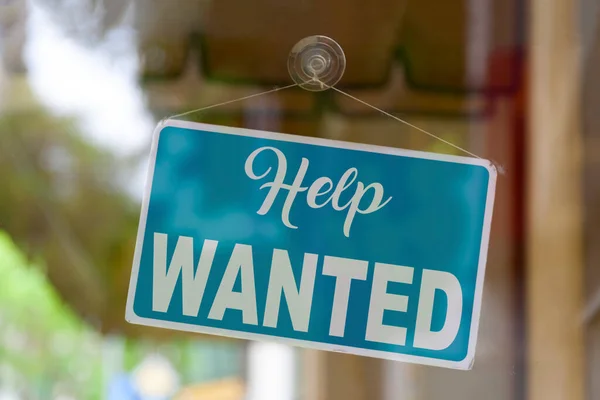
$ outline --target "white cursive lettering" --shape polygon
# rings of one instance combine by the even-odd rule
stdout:
[[[265,216],[270,210],[280,190],[287,190],[288,194],[283,205],[281,217],[284,224],[287,228],[298,229],[290,221],[290,214],[291,208],[298,194],[307,191],[306,197],[307,205],[313,209],[325,207],[330,202],[333,209],[337,211],[347,210],[343,230],[344,236],[349,237],[352,224],[356,214],[371,214],[383,208],[393,197],[388,197],[383,203],[384,189],[380,183],[375,182],[366,186],[360,181],[356,182],[358,175],[358,170],[354,167],[347,170],[341,177],[334,189],[333,181],[327,177],[321,177],[317,179],[309,186],[301,186],[309,166],[308,158],[302,158],[301,164],[291,185],[284,183],[287,172],[287,160],[282,151],[274,147],[262,147],[252,152],[248,157],[245,164],[245,174],[253,180],[260,180],[266,178],[270,173],[273,167],[269,166],[263,174],[257,174],[254,170],[254,161],[260,153],[268,151],[276,154],[277,162],[275,175],[271,181],[263,184],[259,189],[270,189],[257,213]],[[340,196],[354,185],[356,188],[353,195],[346,204],[340,205]],[[360,205],[363,198],[371,189],[374,194],[368,207],[361,209]],[[325,197],[333,190],[329,197]]]

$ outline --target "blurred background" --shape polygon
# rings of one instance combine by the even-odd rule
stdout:
[[[97,0],[0,0],[0,400],[51,399],[176,400],[388,400],[487,399],[600,400],[600,14],[600,0]],[[477,352],[473,371],[463,372],[281,346],[146,328],[127,324],[123,318],[152,130],[158,121],[170,115],[290,84],[286,63],[289,50],[301,37],[324,33],[339,42],[346,52],[347,70],[339,88],[498,164],[500,169]],[[314,93],[295,88],[190,115],[189,120],[452,154],[454,149],[331,91]]]

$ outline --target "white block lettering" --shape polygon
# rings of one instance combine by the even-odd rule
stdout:
[[[418,307],[414,343],[414,347],[423,348],[433,350],[443,350],[450,346],[454,341],[459,329],[462,316],[462,309],[463,299],[461,287],[457,278],[452,274],[447,272],[430,270],[425,269],[423,273]],[[435,291],[440,290],[444,291],[447,297],[447,310],[445,322],[441,330],[437,331],[431,331],[431,324],[433,314]]]
[[[343,337],[344,335],[351,283],[352,279],[362,280],[366,280],[368,268],[368,261],[326,256],[325,255],[323,267],[323,275],[332,276],[336,276],[336,281],[332,311],[329,335],[334,336]]]
[[[242,311],[243,319],[243,324],[258,325],[253,261],[252,254],[252,247],[248,245],[236,244],[234,248],[211,308],[208,318],[218,320],[222,320],[226,309],[236,309]],[[233,289],[238,273],[240,274],[241,282],[241,292],[234,292]]]
[[[183,314],[187,316],[197,316],[215,254],[218,242],[211,240],[204,240],[197,269],[195,276],[193,268],[194,261],[193,246],[193,238],[183,236],[179,237],[167,271],[167,234],[154,233],[153,291],[152,304],[153,311],[167,312],[170,303],[172,298],[175,286],[180,275],[182,276],[182,294]]]
[[[403,295],[391,294],[387,292],[387,288],[388,282],[404,283],[408,284],[412,283],[414,269],[410,267],[380,263],[375,263],[375,266],[365,339],[370,341],[400,345],[405,345],[407,329],[403,327],[392,326],[383,324],[383,315],[385,310],[389,310],[402,312],[406,312],[408,308],[408,297]]]
[[[318,256],[314,254],[305,253],[300,280],[299,290],[296,284],[290,259],[287,251],[278,249],[275,249],[273,255],[263,323],[263,326],[277,328],[282,293],[285,297],[294,331],[308,332]]]

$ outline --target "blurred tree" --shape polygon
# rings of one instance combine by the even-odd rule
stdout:
[[[131,5],[131,0],[122,0],[118,1],[112,0],[33,0],[35,6],[41,7],[45,10],[50,12],[49,15],[53,18],[55,23],[63,29],[69,36],[81,41],[86,44],[93,45],[103,40],[107,32],[114,28],[123,22],[127,10]]]
[[[49,280],[75,311],[102,333],[123,334],[134,337],[142,335],[158,338],[170,338],[177,335],[200,337],[196,334],[176,333],[172,331],[127,324],[124,315],[139,218],[140,203],[124,189],[130,185],[141,161],[119,158],[87,142],[80,134],[76,121],[51,115],[41,108],[27,107],[22,109],[7,109],[0,113],[0,229],[8,232],[18,245],[29,257],[42,260]]]
[[[17,71],[23,71],[25,68],[22,51],[23,52],[26,36],[26,32],[27,0],[12,0],[10,1],[0,1],[0,66],[2,66],[8,71],[16,72]]]
[[[8,231],[27,255],[44,258],[49,278],[68,302],[81,314],[104,331],[116,330],[123,320],[125,301],[139,213],[138,205],[124,192],[121,183],[114,177],[123,176],[124,163],[88,144],[78,135],[73,121],[55,118],[38,109],[31,109],[25,112],[19,111],[0,114],[0,228]]]

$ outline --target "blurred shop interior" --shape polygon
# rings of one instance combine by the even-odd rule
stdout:
[[[596,0],[279,0],[0,0],[0,400],[174,399],[233,400],[480,400],[600,400],[600,73],[600,2]],[[346,72],[338,87],[361,99],[494,162],[500,167],[476,356],[473,370],[466,372],[260,343],[141,327],[124,322],[125,305],[151,138],[155,125],[164,117],[291,84],[286,65],[289,51],[299,39],[316,34],[330,36],[342,45],[347,57]],[[190,115],[188,120],[458,155],[457,150],[330,90],[316,93],[294,88]]]

